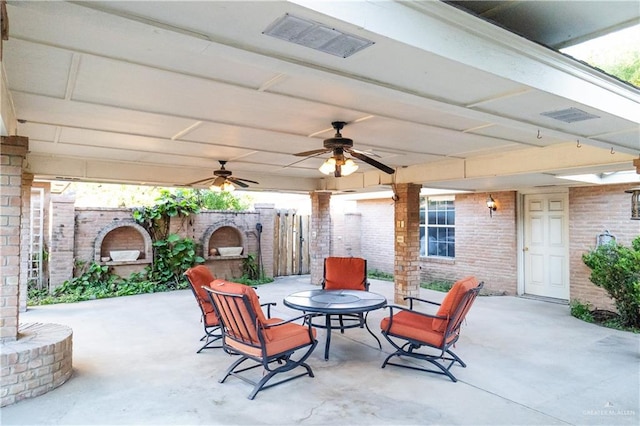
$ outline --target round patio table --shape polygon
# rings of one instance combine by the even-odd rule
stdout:
[[[283,301],[285,306],[305,312],[321,314],[325,316],[325,324],[312,324],[316,327],[327,329],[324,358],[328,361],[332,329],[338,329],[342,331],[346,328],[363,327],[375,338],[381,349],[381,342],[373,333],[367,325],[367,316],[370,311],[385,307],[387,303],[386,298],[379,294],[366,291],[354,290],[326,290],[318,289],[297,292],[286,296]],[[341,321],[339,326],[332,326],[331,315],[350,315],[367,313],[358,323],[345,325]]]

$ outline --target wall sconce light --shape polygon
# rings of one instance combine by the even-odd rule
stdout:
[[[624,192],[632,194],[631,207],[631,220],[640,220],[640,187],[634,187]]]
[[[326,175],[332,174],[336,177],[347,176],[353,173],[358,169],[358,165],[351,159],[344,156],[343,152],[334,152],[334,155],[323,163],[319,169],[320,172]],[[341,149],[338,151],[342,151]]]
[[[497,206],[495,201],[490,194],[487,199],[486,202],[488,208],[490,213],[490,217],[492,217],[492,213],[497,210]]]

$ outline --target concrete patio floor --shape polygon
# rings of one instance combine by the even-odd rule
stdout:
[[[499,425],[636,425],[640,423],[640,336],[587,324],[570,316],[568,306],[509,296],[479,297],[470,312],[455,351],[469,366],[452,368],[459,382],[455,383],[443,376],[389,366],[381,370],[380,365],[392,347],[384,340],[381,352],[372,336],[363,329],[348,329],[343,336],[334,331],[329,361],[323,360],[324,330],[318,330],[319,344],[308,361],[316,377],[306,377],[260,392],[252,402],[247,399],[251,386],[231,376],[223,385],[217,381],[234,358],[217,349],[196,353],[202,333],[198,308],[190,290],[31,308],[20,316],[21,323],[58,323],[73,327],[74,374],[68,382],[49,393],[1,409],[1,425],[135,425],[140,424],[169,425],[207,424],[226,425],[354,425],[414,425],[418,424]],[[308,276],[281,278],[257,289],[262,301],[278,302],[272,315],[288,319],[299,314],[281,304],[284,296],[295,291],[312,288]],[[371,290],[393,299],[393,283],[371,280]],[[367,322],[379,336],[379,322],[387,310],[372,311]],[[422,289],[422,297],[440,301],[444,294]]]

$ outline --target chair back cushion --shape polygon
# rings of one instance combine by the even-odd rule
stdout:
[[[329,257],[325,259],[323,288],[327,290],[347,289],[352,290],[367,290],[366,281],[367,283],[366,261],[365,259],[354,257]]]
[[[441,319],[434,319],[432,325],[433,331],[443,332],[445,331],[450,318],[456,311],[464,296],[468,291],[477,287],[478,283],[477,278],[470,276],[460,280],[455,283],[444,298],[436,315],[439,316],[447,317],[447,320]]]
[[[195,296],[197,301],[205,316],[215,312],[214,310],[207,293],[203,288],[203,286],[210,286],[212,282],[215,278],[209,269],[203,265],[197,265],[187,270],[185,274]]]

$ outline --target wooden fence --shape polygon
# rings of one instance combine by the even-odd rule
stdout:
[[[299,275],[310,273],[310,258],[309,254],[310,228],[310,216],[297,214],[295,210],[277,210],[275,215],[274,234],[274,276]]]

